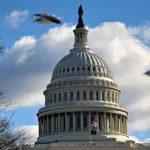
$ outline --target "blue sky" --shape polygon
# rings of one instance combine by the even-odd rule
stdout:
[[[12,47],[14,46],[15,42],[25,36],[31,36],[31,37],[39,40],[45,32],[46,35],[49,30],[55,28],[62,26],[53,24],[50,26],[43,26],[32,22],[31,16],[35,13],[42,12],[47,12],[55,15],[62,18],[62,22],[66,23],[70,26],[77,24],[78,17],[77,12],[79,5],[82,4],[84,11],[84,21],[87,26],[92,29],[97,26],[101,25],[101,30],[106,25],[102,26],[103,23],[108,22],[112,23],[117,22],[124,23],[126,30],[130,31],[133,37],[135,37],[141,44],[145,44],[144,41],[148,40],[149,34],[145,34],[149,29],[150,15],[149,17],[150,11],[149,7],[150,5],[150,1],[148,0],[113,0],[114,1],[106,0],[97,0],[93,1],[77,0],[64,0],[66,1],[56,0],[51,1],[47,0],[42,1],[32,0],[27,0],[23,1],[17,0],[9,1],[11,0],[1,0],[0,19],[0,36],[4,39],[4,43],[9,50],[13,51]],[[18,127],[22,125],[36,125],[37,121],[36,114],[39,108],[43,106],[38,103],[36,105],[22,106],[18,108],[13,119],[16,123],[15,126]],[[20,23],[16,23],[18,27],[13,27],[6,22],[6,16],[9,16],[14,10],[19,11],[27,11],[28,13],[24,21]],[[149,128],[144,131],[136,131],[132,132],[132,135],[137,137],[141,140],[143,140],[150,137],[150,133]],[[9,75],[4,72],[2,74],[4,79],[8,76],[12,77],[12,78],[9,82],[13,80],[13,77],[17,79],[17,76],[20,80],[22,76],[26,76],[26,81],[30,75],[27,74],[33,69],[27,66],[26,68],[26,73],[18,75],[22,70],[18,74],[14,76],[10,74]],[[50,81],[51,71],[58,61],[56,61],[51,67],[51,62],[47,65],[51,68],[49,72],[49,78],[44,82],[45,88],[49,81]],[[57,59],[58,60],[67,53],[69,49],[65,53],[64,54],[62,50]],[[10,65],[8,62],[4,71],[9,70]],[[35,59],[38,61],[45,61],[39,57]],[[24,97],[27,97],[26,102],[28,99],[27,92],[23,92],[25,93]],[[33,88],[32,83],[27,87]],[[150,42],[147,42],[145,46],[149,46]],[[38,70],[35,72],[37,77],[38,75]],[[44,92],[44,87],[42,83],[42,89]],[[45,52],[41,49],[40,53]],[[13,87],[18,86],[19,88],[19,83]],[[33,96],[33,99],[39,98]],[[39,74],[44,76],[41,72]],[[20,91],[18,89],[18,96]],[[43,92],[37,94],[41,94],[42,96]],[[14,98],[10,96],[11,100]],[[71,42],[70,45],[74,45]],[[15,68],[17,73],[17,66],[16,68]],[[115,26],[113,24],[112,28]],[[7,61],[7,56],[5,56]],[[66,49],[68,48],[66,45]],[[34,39],[31,40],[34,41]],[[15,74],[15,72],[12,73]],[[4,88],[7,89],[7,87]],[[9,91],[8,94],[9,97]]]

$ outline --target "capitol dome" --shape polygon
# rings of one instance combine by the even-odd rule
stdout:
[[[68,55],[61,59],[58,63],[54,69],[51,80],[48,84],[44,92],[45,98],[45,106],[39,110],[37,114],[39,123],[39,136],[37,140],[36,144],[55,143],[62,144],[67,143],[75,145],[78,144],[88,143],[90,136],[93,141],[98,143],[102,141],[117,141],[124,142],[128,140],[127,130],[127,126],[128,112],[124,107],[120,105],[120,91],[118,85],[115,83],[112,72],[108,66],[103,59],[96,55],[88,45],[88,30],[85,26],[83,22],[82,16],[83,15],[79,14],[78,24],[73,31],[75,36],[75,41],[73,49],[70,50]],[[96,135],[91,135],[91,124],[95,121],[98,125],[95,130],[96,130]]]
[[[78,50],[70,52],[70,54],[69,54],[60,60],[56,66],[53,72],[52,79],[52,80],[64,77],[75,76],[95,76],[108,78],[113,80],[113,75],[107,64],[106,65],[105,61],[91,51],[87,51],[83,49],[82,50]]]

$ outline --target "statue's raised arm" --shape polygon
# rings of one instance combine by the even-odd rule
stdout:
[[[78,10],[78,12],[79,16],[83,16],[83,11],[82,6],[81,4]]]

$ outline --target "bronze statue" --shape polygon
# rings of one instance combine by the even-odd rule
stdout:
[[[85,25],[84,25],[82,17],[83,15],[83,11],[82,6],[81,4],[78,10],[79,19],[78,17],[78,23],[76,27],[77,28],[84,28]]]
[[[83,16],[83,11],[82,6],[81,4],[78,10],[78,12],[79,16]]]

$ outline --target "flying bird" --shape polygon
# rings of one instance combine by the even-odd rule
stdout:
[[[149,70],[144,73],[142,74],[149,76],[150,76],[150,70]],[[150,63],[149,62],[149,64],[150,64]]]
[[[149,70],[145,72],[144,75],[150,76],[150,70]]]
[[[53,23],[60,24],[61,22],[58,18],[52,15],[50,15],[46,13],[38,13],[40,14],[35,14],[31,17],[33,18],[36,17],[40,17],[36,19],[35,18],[34,22],[37,22],[41,24],[49,24]]]

